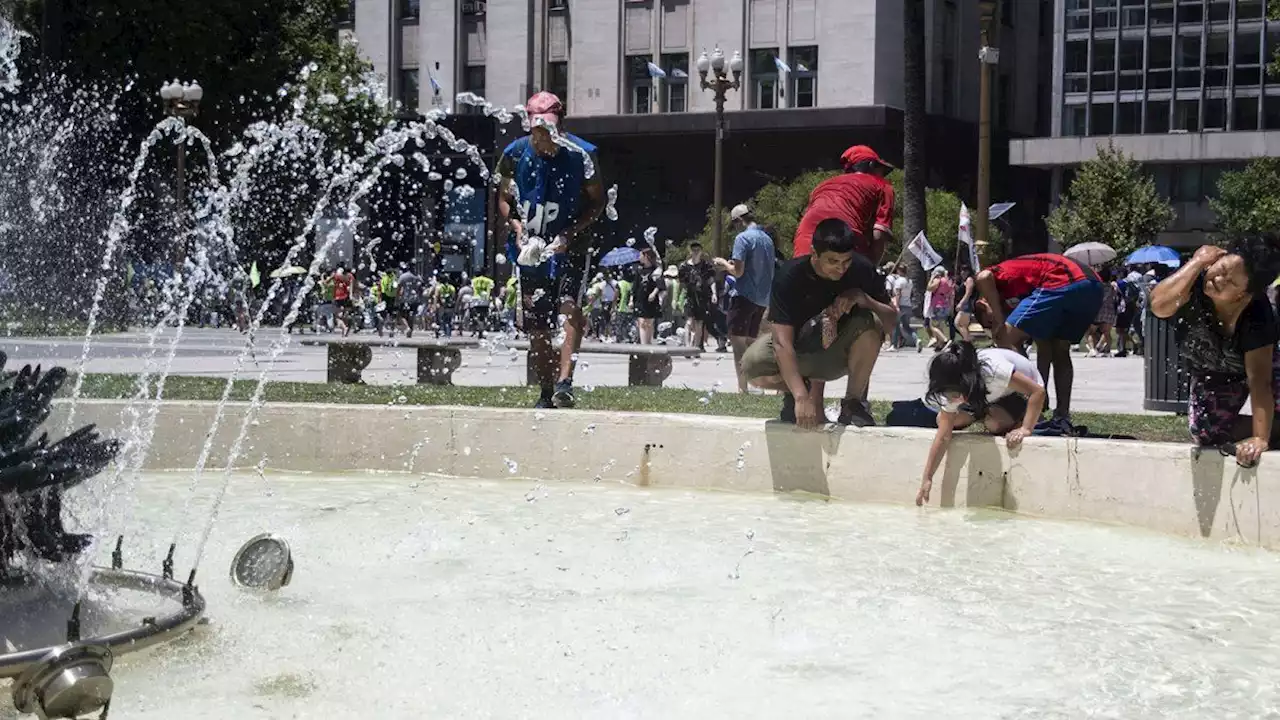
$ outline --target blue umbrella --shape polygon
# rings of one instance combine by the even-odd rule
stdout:
[[[1181,260],[1178,252],[1170,247],[1150,245],[1140,248],[1126,258],[1126,265],[1149,264],[1154,263],[1163,264],[1175,268],[1181,266]]]
[[[640,261],[641,252],[630,247],[619,247],[610,251],[601,258],[598,266],[605,267],[623,266],[638,262]]]

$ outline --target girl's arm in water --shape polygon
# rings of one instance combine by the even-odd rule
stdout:
[[[958,414],[944,411],[940,411],[937,416],[937,431],[928,452],[921,485],[916,500],[917,507],[922,505],[929,500],[933,476],[945,457],[952,437]]]

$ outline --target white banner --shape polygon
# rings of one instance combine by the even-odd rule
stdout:
[[[925,234],[922,230],[906,247],[913,255],[919,259],[924,270],[928,271],[942,263],[942,257],[936,252],[927,239]]]
[[[967,206],[962,202],[959,219],[959,224],[958,239],[960,243],[968,246],[970,257],[970,263],[972,271],[976,274],[980,269],[980,263],[971,230],[971,224],[969,212]]]

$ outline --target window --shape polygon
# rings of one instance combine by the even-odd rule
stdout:
[[[463,91],[473,93],[482,97],[486,96],[485,86],[486,82],[486,69],[484,65],[473,65],[467,67],[464,72],[463,83]],[[459,112],[465,114],[481,114],[483,109],[469,104],[462,107]]]
[[[1263,129],[1268,130],[1275,130],[1280,129],[1280,96],[1267,96],[1263,101]]]
[[[1261,20],[1263,17],[1263,4],[1262,0],[1237,0],[1236,11],[1237,21]]]
[[[788,64],[791,69],[790,77],[792,106],[798,108],[817,107],[818,57],[818,47],[794,47],[789,50],[790,60]]]
[[[1092,69],[1095,73],[1102,71],[1114,71],[1116,66],[1116,44],[1115,40],[1107,39],[1095,39],[1093,49],[1093,65]]]
[[[419,109],[419,70],[415,69],[403,69],[399,71],[398,99],[404,111],[417,113]]]
[[[1230,18],[1230,0],[1210,0],[1208,8],[1209,20],[1211,23],[1224,22],[1228,22]]]
[[[1086,135],[1086,108],[1082,105],[1071,105],[1064,108],[1063,119],[1063,126],[1062,131],[1064,136],[1082,136]]]
[[[1239,97],[1234,100],[1233,115],[1233,129],[1240,131],[1256,131],[1258,126],[1259,99],[1254,97]]]
[[[1206,98],[1204,101],[1204,118],[1203,129],[1207,131],[1216,130],[1225,130],[1227,125],[1226,112],[1226,100],[1222,98]]]
[[[1068,40],[1065,45],[1064,62],[1065,72],[1069,73],[1088,72],[1088,55],[1089,49],[1087,40]]]
[[[1187,0],[1181,0],[1178,7],[1177,17],[1179,24],[1196,24],[1204,22],[1204,7],[1199,0],[1194,0],[1194,2],[1187,2]]]
[[[1168,101],[1149,101],[1147,105],[1146,116],[1146,123],[1144,133],[1151,134],[1167,133],[1170,128],[1170,109]]]
[[[1014,25],[1014,8],[1016,3],[1011,0],[1007,0],[1001,4],[1001,18],[1002,24],[1006,27],[1012,28]]]
[[[1123,71],[1142,70],[1143,65],[1144,45],[1142,38],[1136,39],[1122,39],[1120,45],[1120,69]]]
[[[1168,36],[1151,36],[1149,43],[1149,69],[1167,69],[1172,67],[1172,37]]]
[[[399,0],[400,12],[400,18],[403,20],[417,20],[420,16],[420,0]]]
[[[953,60],[949,58],[942,60],[940,64],[941,108],[944,115],[954,115],[955,94],[954,91],[955,81]]]
[[[771,49],[759,49],[751,51],[749,61],[750,78],[751,84],[750,107],[757,109],[775,109],[778,105],[778,71],[775,61],[778,51]]]
[[[1114,129],[1114,103],[1093,103],[1090,108],[1090,135],[1096,136],[1112,134]]]
[[[661,66],[667,77],[662,80],[664,91],[664,112],[687,112],[687,101],[689,74],[689,55],[686,53],[662,55]]]
[[[626,58],[628,94],[626,112],[634,114],[646,114],[652,112],[653,100],[653,82],[648,67],[650,56],[630,56]]]
[[[1141,124],[1142,118],[1141,103],[1135,102],[1127,102],[1118,104],[1118,115],[1116,129],[1116,134],[1126,135],[1137,134],[1141,132]]]
[[[1236,53],[1235,62],[1237,66],[1252,66],[1260,64],[1261,58],[1261,37],[1259,32],[1238,32],[1236,40]]]
[[[1174,122],[1173,129],[1178,131],[1199,132],[1199,100],[1179,100],[1175,102]]]
[[[1172,4],[1166,4],[1162,6],[1157,6],[1153,5],[1150,9],[1148,17],[1148,24],[1152,27],[1172,26],[1174,19],[1174,9]]]
[[[547,89],[551,92],[559,97],[565,106],[566,112],[568,111],[569,79],[569,62],[551,62],[548,66],[548,74]]]
[[[555,10],[568,10],[568,0],[549,0],[549,9],[554,11]]]
[[[1230,64],[1230,42],[1228,34],[1224,32],[1216,32],[1209,35],[1205,51],[1205,66],[1212,66],[1225,67]]]
[[[1177,58],[1178,68],[1176,76],[1176,88],[1198,88],[1201,83],[1201,47],[1200,36],[1178,36],[1177,41]]]
[[[1172,196],[1173,202],[1198,202],[1203,198],[1202,187],[1201,167],[1197,165],[1184,165],[1171,167],[1173,177]]]
[[[337,20],[339,25],[350,26],[354,25],[356,15],[355,8],[355,0],[349,0],[340,8]]]

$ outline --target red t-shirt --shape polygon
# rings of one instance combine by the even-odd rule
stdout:
[[[1059,254],[1042,253],[1013,258],[992,266],[990,270],[995,279],[997,287],[1003,300],[1026,297],[1039,288],[1054,289],[1087,279],[1098,280],[1094,272],[1071,259]]]
[[[813,234],[820,222],[834,218],[844,221],[857,237],[856,251],[876,263],[883,249],[874,240],[874,231],[891,232],[894,208],[894,193],[892,185],[886,180],[870,173],[847,173],[825,181],[817,186],[810,196],[808,206],[797,230],[794,241],[794,257],[811,253]]]
[[[333,277],[334,281],[334,296],[335,300],[349,300],[351,283],[352,278],[350,274],[343,274],[335,273]]]

